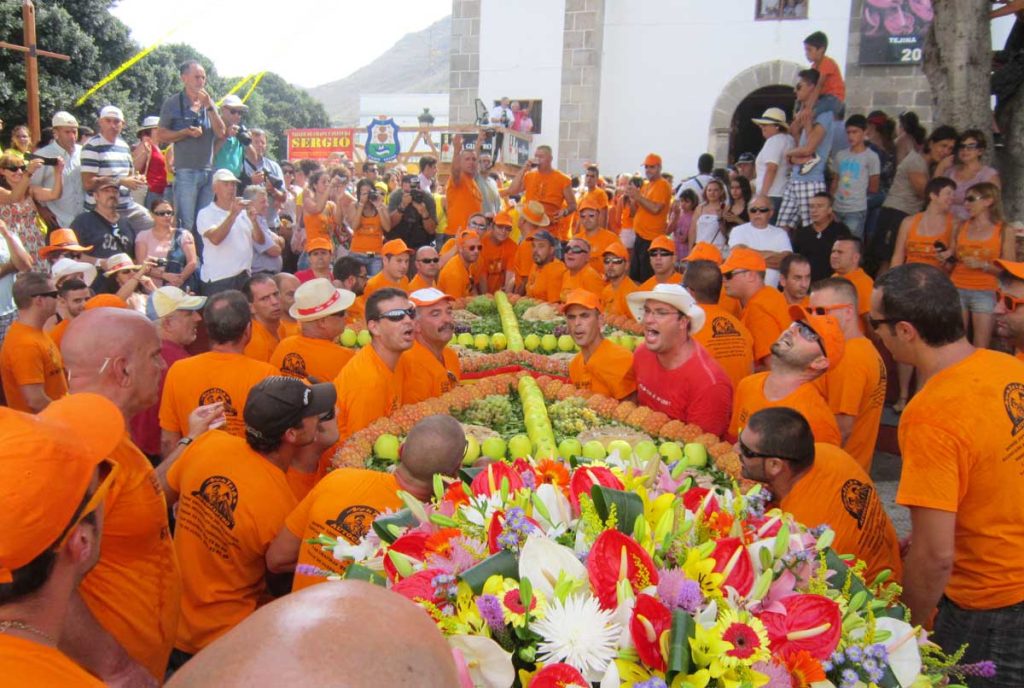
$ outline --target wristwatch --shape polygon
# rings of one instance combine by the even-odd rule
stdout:
[[[180,439],[177,444],[178,446],[187,447],[193,442],[193,438],[185,436]]]

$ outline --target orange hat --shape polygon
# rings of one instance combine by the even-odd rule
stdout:
[[[611,254],[619,258],[627,260],[629,259],[629,255],[628,251],[622,243],[618,241],[614,241],[604,248],[603,254]]]
[[[584,289],[573,289],[566,295],[562,309],[563,313],[572,305],[579,305],[589,309],[600,310],[600,305],[598,297],[591,291]]]
[[[578,206],[577,209],[580,212],[584,210],[592,210],[600,212],[601,208],[595,200],[588,194]]]
[[[1007,272],[1015,278],[1020,280],[1024,280],[1024,262],[1016,262],[998,259],[994,261],[996,265]]]
[[[515,226],[511,216],[508,212],[503,210],[496,214],[493,220],[493,224],[497,226],[510,227]]]
[[[85,252],[92,250],[92,246],[84,246],[79,245],[77,236],[74,230],[66,228],[58,228],[49,232],[49,245],[39,249],[38,253],[40,257],[45,258],[51,253],[55,251],[62,251]]]
[[[406,243],[401,239],[394,239],[383,244],[382,251],[382,256],[390,256],[399,255],[405,253],[414,253],[414,250],[408,247]]]
[[[544,206],[539,201],[530,201],[522,204],[520,208],[520,218],[538,227],[547,227],[551,222],[545,212]]]
[[[691,250],[687,257],[682,260],[687,261],[705,260],[713,262],[717,265],[721,266],[723,261],[721,251],[713,244],[706,242],[698,242]]]
[[[666,235],[660,235],[650,242],[649,251],[654,250],[663,250],[675,254],[676,250],[674,241]]]
[[[86,301],[84,305],[84,310],[89,310],[106,307],[115,308],[128,308],[128,304],[121,298],[113,294],[104,293],[95,295]]]
[[[753,249],[738,246],[732,249],[728,258],[720,267],[722,274],[725,275],[735,270],[745,270],[759,272],[765,272],[767,269],[766,261],[760,253]]]
[[[458,245],[463,245],[471,239],[479,239],[479,234],[474,230],[468,229],[462,231],[458,233],[457,241]]]
[[[830,315],[814,315],[808,312],[800,305],[792,305],[789,309],[790,316],[796,321],[803,321],[814,330],[819,337],[823,346],[825,355],[829,362],[829,369],[834,369],[839,363],[844,353],[845,347],[845,339],[841,327],[836,319]]]
[[[650,153],[645,157],[644,162],[645,166],[655,165],[662,166],[662,159],[658,154]]]
[[[324,250],[333,253],[333,245],[330,239],[323,237],[316,237],[308,240],[306,244],[306,252],[307,254],[317,250]]]
[[[5,409],[0,410],[0,501],[4,508],[0,510],[0,583],[11,583],[11,574],[31,562],[53,544],[70,525],[88,490],[97,466],[107,458],[124,436],[125,420],[116,406],[104,396],[88,393],[76,393],[61,398],[36,415]]]

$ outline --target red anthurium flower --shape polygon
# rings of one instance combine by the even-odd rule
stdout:
[[[570,484],[570,492],[569,496],[574,512],[579,514],[579,496],[583,494],[590,495],[592,486],[597,485],[622,490],[625,486],[608,468],[600,466],[588,466],[578,468],[572,476]]]
[[[549,664],[535,674],[529,684],[527,688],[589,688],[590,684],[576,668],[564,663]]]
[[[759,616],[769,635],[770,645],[773,653],[784,658],[805,649],[814,659],[826,660],[838,646],[841,634],[841,615],[839,606],[831,600],[823,596],[811,594],[798,594],[783,599],[779,602],[786,612],[777,612],[765,611]]]
[[[745,596],[750,593],[755,581],[753,562],[749,552],[738,537],[719,539],[711,556],[716,562],[714,572],[723,573],[725,577],[723,584],[734,588],[740,595]]]
[[[670,610],[654,597],[646,594],[639,594],[637,598],[630,621],[630,632],[640,659],[648,667],[657,671],[665,671],[667,667],[667,662],[662,650],[661,639],[664,633],[669,633],[671,629],[672,617]]]
[[[496,462],[487,465],[474,479],[471,484],[471,489],[474,495],[481,496],[488,496],[498,493],[501,489],[503,479],[508,479],[510,493],[524,487],[521,475],[511,466],[504,463]]]
[[[391,589],[414,602],[421,600],[428,601],[433,604],[438,605],[445,601],[437,596],[433,581],[436,576],[447,573],[440,569],[429,569],[412,574],[407,578],[402,579],[392,585]]]
[[[650,585],[656,585],[659,579],[657,571],[649,554],[633,539],[617,530],[613,529],[604,532],[597,538],[587,559],[587,568],[591,584],[602,608],[614,609],[617,605],[616,585],[620,579],[628,579],[634,591],[639,591]]]
[[[693,487],[685,492],[682,496],[682,500],[686,509],[692,512],[696,513],[711,491],[710,489],[701,487]],[[720,506],[713,495],[707,502],[704,508],[704,515],[709,516],[713,513],[720,510]]]
[[[406,534],[398,538],[388,549],[393,550],[422,562],[426,555],[427,541],[429,537],[427,533],[419,531],[415,531]],[[396,581],[399,577],[396,569],[389,556],[385,555],[383,559],[384,568],[387,574],[392,581]]]

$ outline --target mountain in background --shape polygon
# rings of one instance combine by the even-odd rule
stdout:
[[[360,95],[390,93],[447,93],[449,89],[449,54],[451,31],[451,17],[447,16],[421,31],[407,34],[387,51],[370,63],[345,78],[307,89],[309,94],[323,104],[334,126],[354,126],[358,124]]]

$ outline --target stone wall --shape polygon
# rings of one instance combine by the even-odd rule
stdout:
[[[604,0],[565,0],[565,17],[562,65],[561,119],[559,124],[558,167],[570,175],[579,173],[584,162],[597,162],[598,116],[600,97],[601,65],[605,4]]]
[[[449,94],[449,121],[458,124],[468,124],[474,122],[476,117],[475,101],[478,96],[479,78],[481,0],[452,0],[452,7]]]

